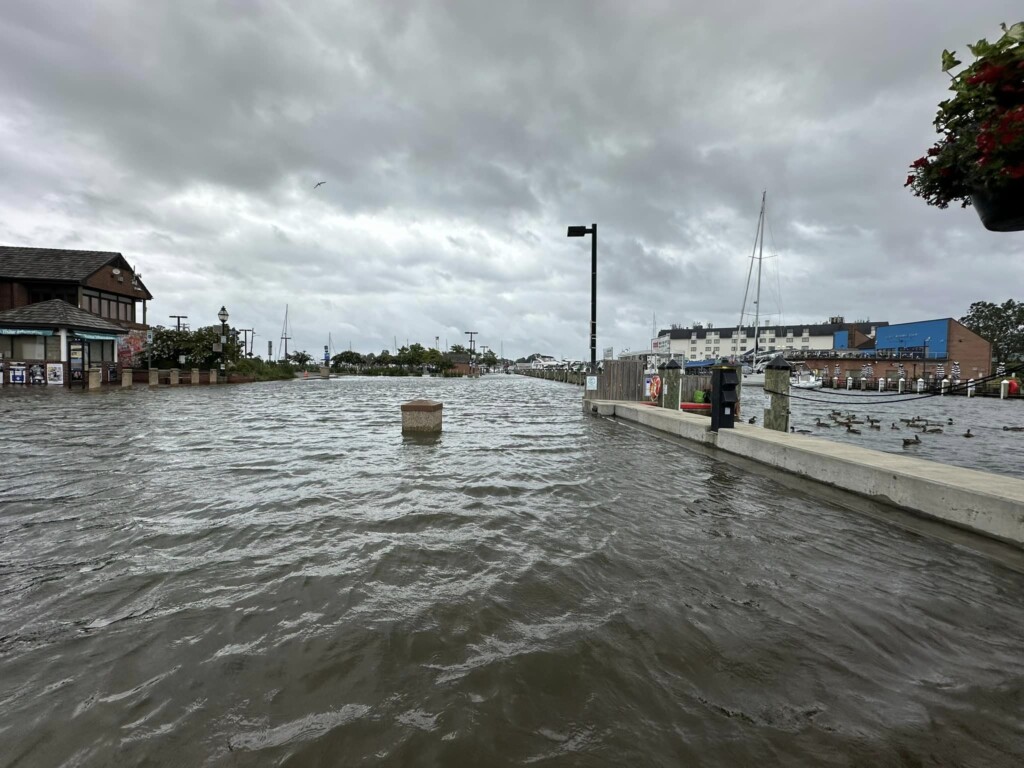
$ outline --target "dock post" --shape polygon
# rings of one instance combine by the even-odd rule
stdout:
[[[764,409],[763,418],[764,428],[782,432],[789,432],[789,406],[790,378],[792,366],[779,354],[765,368],[765,391],[771,393],[769,407]]]
[[[191,371],[191,385],[200,385],[200,372],[198,368],[192,368]]]
[[[661,406],[668,409],[678,411],[681,403],[681,364],[672,358],[668,363],[664,364],[662,372],[662,401]]]
[[[153,387],[158,386],[159,382],[159,369],[149,368],[149,386]]]
[[[180,370],[176,368],[172,368],[170,371],[170,386],[177,386],[180,381]]]
[[[945,395],[948,391],[950,386],[950,380],[947,378],[943,378],[941,382],[941,395]]]
[[[218,374],[217,369],[210,369],[209,374],[209,384],[218,384]]]
[[[848,372],[847,379],[847,384],[846,389],[848,390],[852,390],[853,384],[853,378]]]
[[[1009,382],[1006,378],[1000,382],[1000,399],[1005,399],[1008,397],[1009,389]]]
[[[878,392],[884,392],[886,387],[887,380],[883,377],[878,380]]]
[[[898,381],[898,393],[901,394],[904,392],[906,379],[902,377]]]
[[[917,393],[919,394],[923,393],[925,385],[925,380],[922,378],[917,378]]]
[[[102,384],[102,369],[98,367],[93,367],[88,370],[88,388],[91,390],[96,389],[100,389]]]
[[[974,396],[975,392],[975,385],[974,380],[975,379],[971,378],[967,380],[967,397],[970,398]]]
[[[131,387],[133,380],[133,369],[125,367],[127,368],[122,368],[121,377],[121,384],[122,388]]]

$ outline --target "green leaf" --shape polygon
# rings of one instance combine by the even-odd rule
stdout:
[[[992,53],[995,47],[986,40],[985,39],[981,39],[971,46],[969,43],[968,47],[972,54],[977,58],[982,58]]]
[[[1007,28],[1005,24],[1001,25],[1005,35],[1011,39],[1019,42],[1024,40],[1024,22],[1018,22]]]
[[[942,55],[942,71],[947,72],[951,69],[961,64],[962,62],[955,58],[955,51],[951,52],[948,50],[943,50]]]

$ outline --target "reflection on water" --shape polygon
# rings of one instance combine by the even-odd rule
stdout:
[[[1024,673],[1024,577],[961,548],[906,533],[613,421],[582,415],[578,388],[515,376],[470,380],[352,379],[173,390],[82,393],[2,391],[5,459],[0,472],[0,765],[682,765],[1018,764]],[[401,435],[399,403],[422,395],[445,403],[443,435],[426,441]]]

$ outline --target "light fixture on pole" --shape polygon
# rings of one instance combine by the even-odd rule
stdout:
[[[223,305],[217,315],[222,325],[222,331],[220,340],[221,344],[221,357],[220,370],[226,373],[226,349],[227,337],[226,324],[229,318],[229,313]]]
[[[590,344],[591,359],[590,370],[592,374],[597,373],[596,356],[597,324],[596,313],[597,267],[597,226],[594,222],[590,228],[583,226],[568,226],[567,237],[583,237],[590,233],[592,240],[592,260],[591,303]]]

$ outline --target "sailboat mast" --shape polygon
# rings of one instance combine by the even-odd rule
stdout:
[[[757,279],[755,303],[755,347],[754,364],[757,365],[757,358],[759,350],[759,317],[761,286],[763,255],[763,241],[765,217],[766,197],[766,190],[763,191],[761,211],[759,218],[759,235]]]

